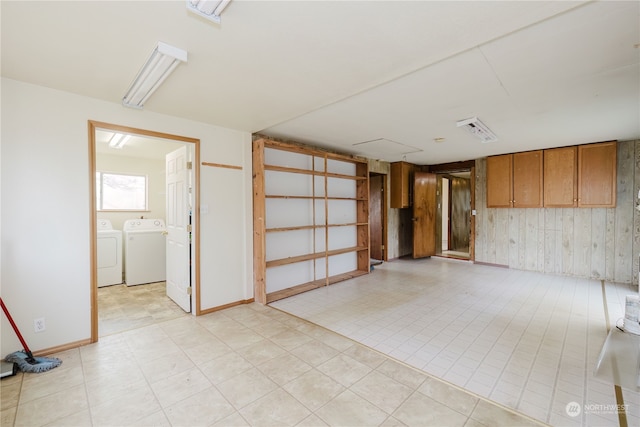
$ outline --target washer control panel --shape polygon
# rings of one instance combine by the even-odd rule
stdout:
[[[129,219],[131,220],[126,220],[123,226],[123,231],[146,230],[161,230],[165,229],[165,222],[161,219]]]

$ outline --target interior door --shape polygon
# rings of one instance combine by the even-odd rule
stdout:
[[[415,172],[414,177],[413,219],[413,258],[420,258],[429,257],[435,255],[436,249],[436,217],[437,207],[436,190],[437,182],[435,173]]]
[[[166,225],[167,230],[166,249],[166,294],[186,312],[191,312],[190,250],[189,239],[190,232],[188,195],[188,171],[187,166],[188,156],[187,147],[185,146],[166,155],[166,214],[167,218]]]
[[[384,199],[383,190],[383,181],[386,175],[371,174],[369,181],[369,216],[370,238],[370,258],[377,260],[384,260],[384,246],[383,235],[384,231],[383,220],[383,203]]]

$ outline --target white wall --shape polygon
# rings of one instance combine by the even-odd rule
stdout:
[[[91,323],[90,276],[90,219],[91,211],[89,185],[93,185],[93,177],[89,177],[88,119],[201,139],[201,162],[239,165],[243,170],[202,167],[201,188],[202,203],[208,205],[210,212],[201,214],[201,293],[204,309],[252,298],[251,183],[251,134],[149,112],[127,109],[119,105],[3,78],[1,97],[2,140],[1,175],[1,294],[32,350],[45,349],[89,339]],[[0,355],[20,349],[19,343],[3,315]],[[33,318],[45,317],[47,331],[37,334],[33,333]]]

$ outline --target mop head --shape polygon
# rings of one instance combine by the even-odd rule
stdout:
[[[38,357],[34,357],[29,355],[23,351],[19,351],[12,353],[5,357],[5,361],[12,363],[16,363],[19,369],[24,372],[35,373],[45,372],[58,366],[62,363],[62,360],[58,358]]]

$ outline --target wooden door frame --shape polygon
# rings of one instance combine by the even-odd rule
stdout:
[[[474,214],[476,210],[476,171],[475,160],[457,162],[428,166],[426,169],[430,172],[442,175],[449,173],[465,171],[469,171],[470,175],[470,208],[471,212],[470,219],[469,258],[471,262],[475,262],[475,240],[476,218]]]
[[[89,183],[90,203],[90,274],[91,326],[91,342],[95,344],[99,340],[98,321],[98,298],[97,275],[97,234],[96,187],[95,183],[96,169],[96,130],[104,130],[172,140],[179,142],[194,144],[194,157],[193,161],[194,181],[193,219],[195,229],[194,238],[195,242],[194,251],[195,276],[194,280],[195,294],[195,311],[194,315],[199,315],[201,310],[200,303],[200,194],[200,140],[193,138],[119,125],[92,120],[88,120]]]
[[[389,202],[388,197],[387,182],[389,175],[387,174],[376,172],[369,172],[369,183],[371,176],[382,176],[382,191],[383,195],[381,199],[381,215],[382,237],[382,243],[383,247],[382,254],[383,261],[388,261],[388,238],[387,234],[388,226],[387,222],[388,220],[388,214],[387,207]],[[371,227],[371,216],[369,216],[369,227]],[[371,240],[370,238],[369,244],[371,244]]]

